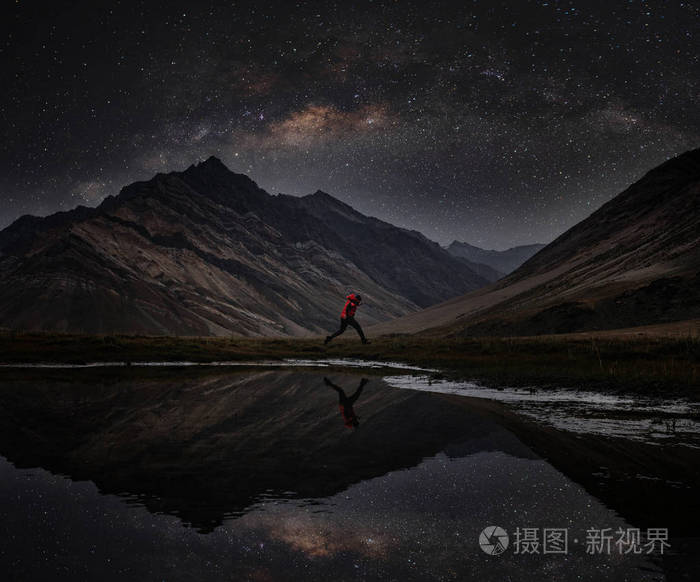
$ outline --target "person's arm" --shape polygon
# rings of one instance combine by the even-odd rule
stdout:
[[[333,383],[326,377],[324,377],[324,383],[328,386],[339,392],[342,392],[342,389]]]

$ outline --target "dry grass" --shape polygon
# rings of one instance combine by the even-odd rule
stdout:
[[[365,346],[356,341],[342,340],[325,347],[320,340],[298,339],[258,339],[98,335],[78,335],[38,333],[2,332],[0,336],[0,363],[38,363],[42,362],[81,363],[97,361],[173,361],[184,360],[200,362],[229,360],[236,361],[264,359],[345,357],[404,362],[441,369],[448,375],[477,379],[494,384],[505,383],[513,385],[534,384],[580,385],[593,383],[642,389],[695,390],[700,383],[700,339],[696,336],[679,337],[627,336],[576,337],[546,336],[527,338],[473,338],[449,340],[404,336],[382,337]]]

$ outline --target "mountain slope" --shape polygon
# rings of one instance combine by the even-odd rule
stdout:
[[[616,328],[684,320],[700,316],[700,150],[692,150],[662,164],[535,255],[509,276],[493,285],[374,329],[375,333],[432,331],[437,334],[460,335],[526,335]]]
[[[454,241],[446,248],[453,256],[465,259],[473,263],[485,265],[503,274],[509,274],[521,265],[540,250],[547,245],[541,244],[533,244],[513,247],[503,251],[487,250],[462,242]]]
[[[23,217],[0,233],[0,327],[96,333],[135,333],[205,335],[305,335],[334,328],[345,294],[352,289],[364,294],[362,321],[369,324],[399,316],[478,287],[487,282],[425,237],[362,215],[322,192],[302,198],[269,195],[246,176],[230,172],[217,158],[211,158],[182,172],[158,175],[149,181],[132,184],[94,209],[81,208],[44,218]]]
[[[495,282],[504,277],[505,273],[497,270],[486,264],[471,261],[461,256],[450,253],[456,258],[464,263],[473,271],[491,283]]]

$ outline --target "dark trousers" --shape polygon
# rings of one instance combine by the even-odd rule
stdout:
[[[363,331],[359,323],[352,317],[340,318],[340,328],[334,333],[328,337],[328,342],[329,341],[345,332],[348,326],[352,326],[357,332],[363,342],[366,341]]]
[[[348,397],[345,393],[343,389],[334,384],[329,381],[329,385],[338,392],[339,396],[339,405],[346,407],[352,407],[361,394],[365,384],[364,380],[360,384],[357,389],[352,395]]]

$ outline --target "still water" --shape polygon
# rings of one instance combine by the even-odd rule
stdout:
[[[376,371],[362,383],[362,370],[251,368],[201,371],[182,367],[147,370],[87,370],[13,371],[0,379],[0,580],[635,580],[694,579],[698,544],[691,517],[697,508],[697,449],[679,444],[660,445],[615,435],[567,431],[516,412],[495,400],[405,388],[401,381],[420,388],[420,378],[385,381]],[[508,534],[507,549],[497,556],[480,548],[480,533],[489,526],[499,526]],[[668,529],[667,542],[643,546],[649,527]],[[545,528],[566,533],[566,546],[552,542],[544,554]],[[620,542],[621,532],[641,529],[640,546]],[[506,541],[493,535],[488,542]]]

